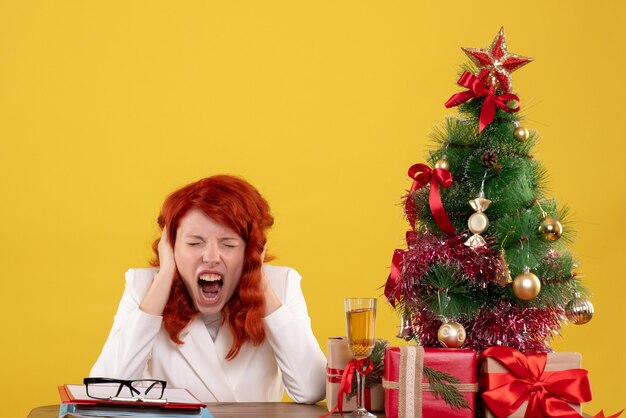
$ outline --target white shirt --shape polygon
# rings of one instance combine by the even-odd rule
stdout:
[[[234,360],[226,361],[225,357],[232,344],[232,335],[227,324],[218,327],[216,335],[212,337],[201,316],[196,317],[179,335],[184,344],[178,345],[172,342],[163,326],[163,318],[145,313],[139,309],[139,305],[149,288],[158,269],[131,269],[126,274],[126,286],[111,331],[100,356],[91,371],[90,376],[130,379],[151,378],[167,380],[169,387],[187,388],[202,402],[248,402],[281,401],[284,388],[295,402],[313,403],[324,398],[325,386],[325,358],[313,334],[300,284],[301,276],[292,268],[264,265],[263,270],[282,305],[275,311],[263,319],[267,339],[259,346],[245,343]]]

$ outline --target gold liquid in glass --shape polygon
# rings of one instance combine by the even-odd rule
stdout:
[[[371,354],[374,346],[374,334],[375,310],[371,308],[362,308],[346,312],[347,318],[347,330],[349,341],[349,345],[353,356],[357,359],[365,358]]]

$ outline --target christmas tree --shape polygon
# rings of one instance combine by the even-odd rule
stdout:
[[[533,60],[508,52],[504,30],[500,30],[492,43],[487,49],[461,48],[471,59],[457,83],[467,89],[453,95],[446,103],[446,108],[457,107],[460,115],[447,118],[444,125],[433,134],[435,148],[429,153],[428,164],[416,164],[409,168],[412,186],[405,198],[405,213],[411,228],[406,234],[407,248],[394,251],[391,272],[385,287],[385,294],[389,302],[402,313],[403,325],[399,336],[426,346],[466,347],[479,351],[489,346],[503,345],[526,351],[548,352],[551,338],[567,320],[580,324],[588,322],[594,312],[581,283],[575,259],[567,247],[572,235],[566,224],[567,210],[545,194],[546,171],[532,153],[539,137],[520,124],[520,99],[512,90],[511,73]]]

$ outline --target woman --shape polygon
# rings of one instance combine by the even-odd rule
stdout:
[[[312,332],[298,273],[290,268],[264,265],[266,238],[266,231],[273,223],[268,204],[252,185],[239,178],[223,175],[206,178],[182,188],[168,197],[164,203],[158,222],[162,230],[161,238],[153,245],[157,258],[152,269],[131,269],[126,274],[126,287],[107,341],[90,375],[126,379],[154,378],[168,381],[168,386],[186,388],[203,402],[266,401],[281,401],[284,387],[295,402],[314,403],[324,397],[325,359]]]

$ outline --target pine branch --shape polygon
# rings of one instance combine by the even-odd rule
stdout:
[[[457,384],[461,382],[453,376],[426,366],[424,366],[423,371],[424,375],[428,381],[431,389],[436,399],[437,399],[441,396],[446,403],[455,409],[459,409],[463,408],[467,409],[471,409],[471,408],[467,401],[460,392],[453,384]]]
[[[458,265],[446,264],[448,265],[433,265],[422,278],[422,288],[421,297],[426,307],[437,314],[449,318],[464,316],[471,317],[477,313],[483,302],[479,292],[474,291],[463,278]],[[444,292],[449,299],[444,305],[441,304],[439,292]]]

